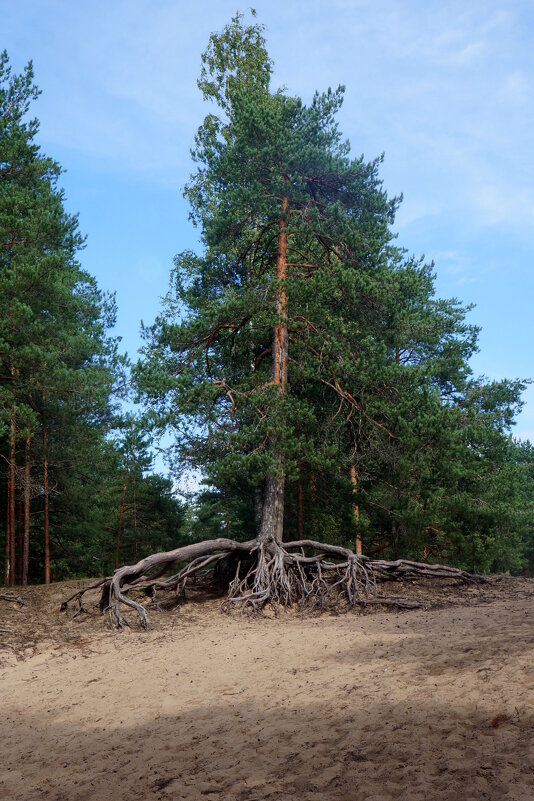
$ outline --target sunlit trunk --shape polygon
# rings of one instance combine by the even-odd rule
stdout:
[[[273,373],[273,383],[278,389],[281,395],[285,395],[288,375],[288,342],[287,297],[285,283],[287,276],[287,221],[288,199],[283,197],[279,227],[276,272],[277,292],[276,296],[277,322],[273,331],[273,351],[272,355]],[[266,476],[264,500],[259,539],[266,540],[273,538],[280,543],[283,538],[284,498],[284,466],[276,437],[271,435],[270,446],[274,456],[275,467],[271,475]]]

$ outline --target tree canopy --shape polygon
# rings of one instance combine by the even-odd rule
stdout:
[[[344,87],[316,94],[309,104],[271,86],[272,69],[261,25],[247,25],[238,14],[221,34],[213,34],[203,58],[199,89],[214,107],[198,130],[192,157],[198,166],[186,188],[192,219],[200,231],[202,252],[183,252],[176,257],[169,294],[154,325],[145,330],[144,358],[137,367],[137,378],[155,431],[173,430],[175,469],[201,468],[215,494],[234,506],[234,528],[250,538],[259,530],[266,536],[311,536],[345,544],[357,536],[368,550],[449,560],[474,570],[518,568],[524,562],[531,535],[532,508],[516,510],[514,494],[528,491],[510,430],[521,403],[522,381],[489,382],[474,377],[468,361],[477,348],[478,329],[467,321],[470,308],[435,296],[434,267],[397,246],[391,227],[401,198],[389,198],[378,175],[382,159],[353,158],[336,122]]]
[[[256,608],[268,603],[325,602],[334,587],[341,587],[350,604],[359,603],[373,589],[375,578],[401,558],[406,576],[436,562],[451,564],[466,581],[473,572],[526,569],[532,557],[534,507],[532,447],[511,436],[526,380],[489,381],[472,373],[471,358],[478,348],[478,328],[470,322],[471,306],[435,295],[435,265],[407,252],[396,239],[393,222],[402,197],[389,197],[380,176],[382,158],[354,157],[337,124],[344,87],[318,92],[308,102],[272,85],[273,70],[262,26],[238,13],[220,33],[213,33],[203,56],[198,86],[208,106],[191,154],[196,167],[185,189],[200,248],[177,254],[167,295],[156,321],[143,329],[144,347],[132,374],[143,416],[125,411],[130,366],[112,332],[116,311],[114,296],[104,294],[79,261],[84,242],[76,217],[66,212],[58,164],[39,150],[37,121],[27,116],[38,95],[31,64],[20,75],[13,74],[6,53],[0,57],[0,454],[0,519],[4,537],[4,582],[9,583],[117,571],[103,586],[117,622],[121,623],[120,603],[133,606],[146,621],[143,607],[127,598],[125,587],[182,590],[192,574],[212,569],[228,583],[228,604]],[[192,469],[202,476],[202,489],[186,506],[177,500],[173,481]],[[163,436],[174,479],[153,475],[153,439]],[[171,577],[163,574],[182,561],[187,564]]]
[[[124,427],[118,403],[126,380],[126,359],[119,354],[119,341],[108,333],[115,321],[115,299],[99,291],[95,279],[82,268],[77,256],[84,244],[76,217],[67,213],[59,180],[62,168],[52,159],[42,154],[37,141],[39,127],[37,119],[28,119],[29,109],[38,96],[31,62],[21,75],[13,74],[5,52],[0,57],[0,452],[3,458],[1,518],[4,522],[4,581],[9,584],[109,570],[114,562],[116,539],[121,537],[118,517],[123,508],[123,528],[129,523],[131,482],[123,494],[123,472],[137,475],[137,497],[134,504],[140,522],[148,504],[154,508],[170,495],[172,484],[143,474],[140,464],[126,468],[122,455],[120,429]],[[122,557],[137,556],[143,533],[144,548],[168,544],[168,538],[158,539],[156,518],[148,535],[146,521],[140,523],[137,541],[128,534],[123,542]],[[174,510],[167,510],[177,527],[174,537],[179,537],[180,505],[176,500]]]

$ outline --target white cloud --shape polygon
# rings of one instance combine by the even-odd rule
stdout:
[[[385,172],[393,192],[406,191],[408,199],[400,213],[398,227],[406,227],[419,220],[453,213],[478,226],[523,226],[532,222],[534,173],[530,142],[534,116],[528,101],[534,72],[529,44],[521,35],[522,5],[475,0],[467,5],[459,0],[436,3],[357,0],[333,0],[326,14],[324,3],[313,1],[305,7],[280,1],[257,0],[258,20],[266,24],[269,47],[277,66],[276,75],[293,90],[309,98],[315,89],[343,82],[348,88],[341,126],[359,155],[362,150],[370,158],[385,149],[388,159]],[[212,29],[220,29],[235,11],[233,0],[201,0],[189,6],[169,0],[119,0],[111,4],[96,0],[90,4],[55,4],[55,14],[50,13],[50,3],[37,3],[35,19],[41,30],[36,57],[38,76],[46,91],[38,107],[48,148],[53,153],[55,144],[80,152],[104,168],[138,174],[158,184],[181,185],[190,170],[189,148],[204,111],[196,85],[201,53]]]
[[[444,271],[450,278],[455,286],[461,286],[473,283],[480,277],[477,272],[476,268],[471,261],[465,254],[457,250],[450,250],[446,251],[438,251],[432,255],[437,269],[442,275]]]

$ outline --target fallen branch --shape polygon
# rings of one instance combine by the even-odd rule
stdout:
[[[104,578],[95,583],[89,585],[74,593],[61,603],[60,611],[66,611],[70,603],[74,601],[78,602],[79,609],[78,613],[83,610],[82,600],[85,593],[93,589],[95,589],[101,586],[110,580],[109,578]]]
[[[0,600],[2,600],[10,602],[14,602],[18,603],[21,607],[24,606],[24,601],[20,596],[16,595],[12,592],[0,593]]]

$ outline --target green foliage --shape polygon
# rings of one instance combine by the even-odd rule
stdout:
[[[83,244],[76,217],[65,212],[63,194],[57,185],[61,170],[56,162],[42,154],[36,141],[39,122],[26,119],[32,102],[38,95],[30,63],[21,75],[13,75],[5,52],[0,57],[0,455],[0,524],[5,532],[10,430],[14,425],[15,465],[17,581],[21,574],[22,503],[27,490],[31,509],[29,580],[43,580],[44,561],[45,461],[48,479],[52,575],[59,578],[113,569],[118,516],[124,471],[123,444],[113,444],[108,436],[118,425],[118,400],[125,382],[126,360],[118,352],[118,341],[107,334],[115,319],[115,301],[99,290],[93,277],[81,268],[76,256]],[[171,485],[160,477],[146,475],[146,465],[128,468],[136,478],[135,521],[129,506],[124,521],[122,557],[131,559],[147,545],[166,547],[177,539],[182,517],[180,507],[171,496]],[[30,484],[28,488],[24,468],[27,438],[30,442]]]
[[[183,252],[176,257],[170,290],[155,324],[145,330],[144,357],[135,370],[153,432],[173,431],[174,444],[168,451],[176,471],[200,468],[211,488],[201,493],[193,524],[198,536],[217,536],[228,517],[237,537],[254,533],[254,503],[266,477],[276,473],[286,481],[285,534],[293,538],[297,529],[297,482],[300,474],[306,535],[347,543],[358,533],[369,551],[445,560],[477,570],[522,568],[532,536],[532,477],[523,448],[509,438],[524,382],[487,383],[473,379],[468,361],[477,347],[478,330],[465,320],[470,307],[435,297],[433,268],[394,245],[391,227],[400,198],[388,198],[379,177],[380,160],[353,159],[335,123],[344,88],[315,95],[310,105],[270,87],[272,68],[260,25],[247,26],[238,14],[221,34],[213,34],[203,59],[199,89],[216,108],[199,127],[192,156],[198,167],[184,191],[191,204],[191,218],[201,231],[202,253]],[[271,365],[272,331],[280,319],[277,301],[282,291],[287,298],[286,321],[289,333],[289,374],[286,393],[273,386]],[[278,236],[282,219],[287,220],[288,274],[282,285],[276,275]],[[359,485],[355,496],[348,474],[354,464]]]
[[[73,576],[109,575],[118,564],[133,563],[153,552],[171,550],[184,542],[185,510],[174,494],[173,484],[170,480],[151,473],[152,461],[147,445],[136,422],[128,416],[121,424],[117,436],[111,441],[99,443],[97,452],[74,472],[60,471],[62,480],[54,510],[53,529],[55,535],[56,579]]]

